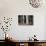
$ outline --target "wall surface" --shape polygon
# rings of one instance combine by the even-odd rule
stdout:
[[[29,0],[0,0],[0,21],[3,20],[4,15],[6,17],[12,17],[13,18],[12,23],[12,27],[11,25],[10,31],[7,32],[11,35],[13,36],[10,36],[15,38],[13,39],[22,40],[26,40],[30,38],[28,37],[32,37],[35,33],[37,35],[37,39],[42,40],[46,40],[46,32],[45,34],[46,30],[45,26],[46,28],[45,24],[46,25],[45,21],[46,21],[45,19],[46,15],[46,5],[42,7],[37,8],[33,8],[29,3]],[[18,15],[33,15],[34,17],[34,25],[20,25],[22,26],[18,25]],[[0,28],[0,39],[4,39],[3,35],[5,34],[3,32]],[[0,25],[0,27],[1,27],[1,26]]]

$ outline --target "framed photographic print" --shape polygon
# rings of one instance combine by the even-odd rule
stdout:
[[[33,15],[18,15],[18,24],[21,25],[33,25]]]

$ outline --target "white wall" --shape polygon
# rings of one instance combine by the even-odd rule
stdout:
[[[45,6],[43,7],[38,8],[34,8],[31,6],[30,5],[28,0],[0,0],[0,20],[2,16],[3,18],[4,16],[9,17],[13,17],[13,20],[11,28],[9,32],[10,34],[18,40],[26,40],[30,37],[31,37],[35,34],[36,34],[38,39],[41,40],[42,40],[46,39],[45,37],[46,37],[45,33],[46,35],[45,30],[46,30],[45,27],[45,23],[46,19],[45,21],[46,10]],[[34,25],[33,26],[29,25],[31,26],[27,25],[23,26],[22,24],[22,26],[18,25],[18,17],[19,13],[21,15],[33,15],[34,17]],[[3,32],[1,31],[0,30],[0,35],[3,35],[1,33]],[[0,36],[0,40],[1,39],[4,37]]]

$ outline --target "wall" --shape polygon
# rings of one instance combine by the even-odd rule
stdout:
[[[26,40],[30,38],[28,37],[32,37],[35,33],[36,34],[38,39],[41,40],[42,40],[46,39],[45,36],[46,33],[45,32],[46,28],[45,30],[45,18],[46,12],[45,14],[46,10],[46,7],[45,9],[46,6],[44,6],[39,8],[34,8],[31,6],[30,5],[28,0],[0,0],[0,19],[4,17],[4,16],[8,17],[12,17],[13,19],[12,25],[10,31],[7,32],[11,34],[9,35],[13,35],[11,37],[13,36],[15,40],[15,38],[18,40]],[[34,17],[34,25],[32,27],[31,25],[29,26],[30,25],[26,26],[28,25],[22,26],[18,25],[18,15],[33,15]],[[2,32],[4,35],[3,31],[0,31],[0,35],[2,35]],[[0,39],[4,39],[4,37],[0,36]]]

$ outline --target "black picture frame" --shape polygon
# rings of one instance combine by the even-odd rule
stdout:
[[[33,25],[33,15],[18,15],[18,24],[21,25]]]

